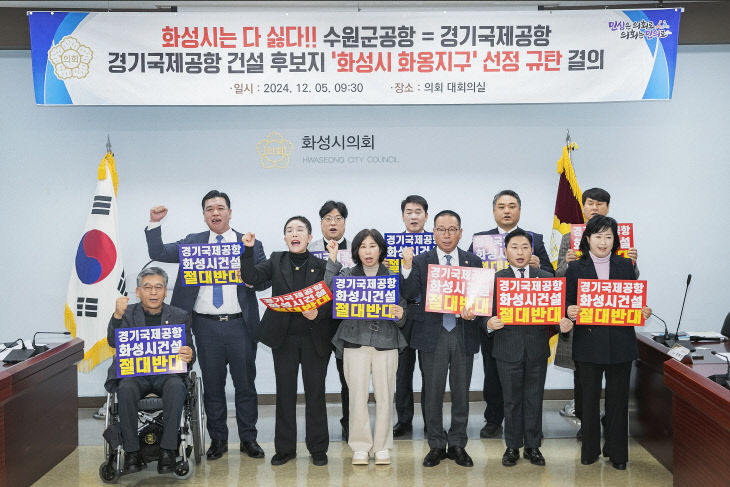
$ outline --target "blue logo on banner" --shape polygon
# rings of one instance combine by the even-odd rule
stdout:
[[[30,33],[32,50],[32,61],[35,96],[37,104],[69,104],[73,103],[64,82],[55,77],[53,65],[48,61],[48,53],[51,48],[67,35],[71,34],[88,14],[83,12],[32,12],[29,16]]]

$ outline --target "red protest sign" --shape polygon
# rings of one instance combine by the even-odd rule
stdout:
[[[565,299],[565,278],[542,278],[536,279],[498,278],[495,289],[497,296],[497,310],[496,315],[506,325],[535,325],[558,324],[564,315]]]
[[[647,282],[642,280],[604,280],[578,279],[577,304],[581,309],[576,322],[579,325],[639,326],[644,326],[644,319],[641,313],[642,308],[646,306],[646,300]]]
[[[270,309],[281,312],[302,312],[318,308],[332,300],[332,295],[331,291],[326,285],[323,280],[306,288],[285,295],[260,298],[260,301]]]
[[[494,281],[494,269],[439,265],[430,264],[428,268],[427,289],[425,299],[425,311],[430,312],[449,314],[459,314],[465,306],[469,307],[476,316],[491,316],[492,296]]]

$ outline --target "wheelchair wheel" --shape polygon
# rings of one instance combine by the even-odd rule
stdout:
[[[200,463],[205,446],[205,431],[203,423],[204,407],[203,405],[201,379],[196,376],[194,371],[191,376],[194,382],[193,391],[193,398],[191,408],[190,426],[193,438],[193,455],[196,464]]]
[[[195,462],[189,460],[183,461],[178,462],[174,469],[173,474],[176,479],[183,480],[190,478],[194,474],[195,470]]]
[[[101,479],[104,483],[113,484],[118,483],[119,477],[119,471],[116,469],[114,464],[111,461],[102,463],[99,468],[99,475]]]

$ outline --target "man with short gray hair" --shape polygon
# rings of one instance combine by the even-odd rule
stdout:
[[[157,467],[159,473],[172,472],[175,466],[178,446],[178,429],[186,393],[186,387],[183,380],[186,374],[167,374],[117,378],[116,354],[109,368],[105,388],[109,392],[116,392],[122,437],[123,447],[125,451],[124,473],[136,472],[146,467],[141,454],[137,426],[137,402],[151,392],[161,397],[163,404],[163,432],[160,442],[160,454]],[[191,368],[196,356],[191,329],[191,319],[189,313],[179,308],[165,304],[168,277],[165,271],[158,267],[151,267],[142,270],[137,277],[136,295],[141,302],[129,305],[129,298],[125,296],[119,297],[116,302],[116,309],[108,324],[107,339],[108,345],[116,349],[116,330],[120,328],[131,328],[179,324],[185,324],[186,345],[179,348],[179,357]]]

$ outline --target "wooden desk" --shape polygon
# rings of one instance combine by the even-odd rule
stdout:
[[[708,379],[707,376],[727,372],[727,364],[707,365],[695,364],[692,368],[674,360],[664,363],[665,383],[673,393],[673,407],[672,418],[674,441],[674,486],[704,486],[727,485],[730,480],[730,463],[727,456],[730,451],[730,391]]]
[[[75,338],[18,364],[0,368],[0,486],[24,486],[32,484],[74,450],[78,445],[78,407],[77,364],[83,357],[83,340]]]
[[[673,413],[673,392],[665,382],[667,361],[694,372],[694,376],[704,376],[703,381],[712,382],[704,377],[727,371],[727,365],[724,360],[714,356],[707,350],[698,349],[696,353],[701,353],[704,358],[696,361],[691,365],[681,364],[667,355],[668,348],[654,341],[650,333],[638,332],[637,336],[639,356],[632,371],[629,425],[630,435],[634,438],[662,464],[673,473],[675,459]],[[695,347],[705,347],[713,350],[725,352],[730,351],[730,344],[726,342],[696,342]]]

